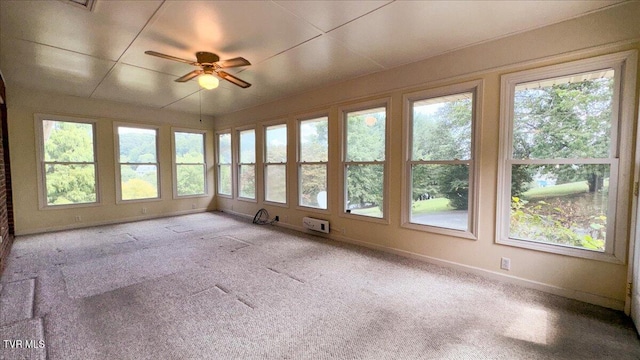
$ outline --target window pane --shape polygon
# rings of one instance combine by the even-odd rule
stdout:
[[[386,109],[383,107],[365,111],[353,112],[347,114],[347,138],[346,161],[385,161],[385,131]]]
[[[379,218],[383,218],[383,196],[384,174],[384,165],[349,165],[346,167],[347,181],[347,189],[346,208],[349,213]]]
[[[525,240],[557,244],[597,251],[604,251],[606,236],[610,165],[512,165],[512,190],[510,224],[510,237]]]
[[[410,222],[418,224],[461,230],[468,230],[469,178],[469,165],[452,165],[418,164],[412,166],[412,201]]]
[[[318,119],[302,121],[300,123],[300,162],[324,162],[328,161],[328,117],[324,117]]]
[[[88,203],[96,202],[96,188],[95,165],[91,164],[74,164],[70,165],[54,164],[47,164],[45,178],[47,194],[47,205],[58,205]]]
[[[218,162],[222,164],[231,164],[232,160],[231,149],[231,133],[227,133],[223,134],[218,134]]]
[[[412,145],[412,160],[423,160],[427,161],[440,160],[469,160],[471,156],[472,113],[473,107],[472,101],[473,93],[464,93],[413,102]]]
[[[231,165],[219,165],[218,167],[219,171],[218,176],[218,193],[220,194],[232,196],[232,182]]]
[[[176,163],[204,163],[204,135],[202,134],[179,132],[175,132],[175,139]]]
[[[148,129],[125,127],[118,127],[119,145],[119,163],[157,163],[156,148],[156,130]]]
[[[54,161],[59,162],[94,162],[93,125],[88,123],[65,122],[61,121],[44,120],[42,123],[45,155],[45,161],[50,162]]]
[[[513,157],[517,159],[598,158],[605,158],[610,156],[614,71],[609,69],[595,72],[520,84],[516,85],[514,103]]]
[[[267,165],[265,169],[265,199],[269,201],[281,203],[286,203],[286,165]]]
[[[255,132],[252,128],[251,130],[240,131],[240,163],[255,163]]]
[[[300,172],[299,176],[300,186],[299,184],[300,191],[299,202],[301,206],[314,207],[314,208],[327,209],[327,194],[326,190],[327,186],[327,166],[323,164],[321,165],[300,165]]]
[[[120,165],[121,175],[121,194],[123,200],[145,199],[158,197],[158,186],[157,165]]]
[[[204,165],[181,165],[176,165],[177,189],[177,196],[194,195],[201,195],[205,193],[204,170]]]
[[[239,165],[239,196],[244,198],[255,199],[255,165]]]
[[[281,125],[271,126],[266,128],[266,162],[271,163],[285,163],[287,160],[287,126],[283,124]]]

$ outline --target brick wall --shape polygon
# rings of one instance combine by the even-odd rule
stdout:
[[[0,105],[0,118],[1,122],[0,131],[0,220],[0,235],[2,238],[2,243],[0,243],[0,275],[2,274],[12,245],[14,232],[13,227],[13,214],[10,171],[9,160],[8,137],[7,138],[8,128],[7,118],[6,95],[4,81],[0,75],[0,98],[4,99],[4,103]]]

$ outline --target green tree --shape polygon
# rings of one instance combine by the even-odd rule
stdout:
[[[95,166],[91,164],[81,164],[85,162],[89,163],[94,161],[93,128],[91,124],[45,120],[43,123],[45,159],[47,163],[45,177],[48,204],[53,205],[96,202],[96,191]],[[57,162],[63,164],[53,164]]]
[[[412,160],[432,161],[469,160],[471,156],[472,112],[472,98],[462,98],[457,100],[442,102],[436,111],[430,112],[414,111]],[[435,197],[443,197],[450,200],[450,206],[460,210],[466,210],[468,206],[469,184],[469,169],[467,165],[449,164],[426,164],[414,166],[412,170],[413,187],[412,185],[413,199],[417,200],[420,195],[427,193]]]
[[[357,162],[385,161],[386,125],[386,115],[384,111],[377,111],[372,113],[349,116],[347,120],[347,147],[346,160]],[[371,204],[378,206],[382,210],[383,204],[384,166],[376,164],[354,164],[347,167],[347,194],[349,205],[355,205],[362,207]]]
[[[534,89],[517,90],[514,103],[514,157],[520,159],[607,158],[610,150],[613,85],[613,78],[602,78],[594,80],[562,83]],[[556,178],[559,184],[583,180],[588,180],[590,192],[594,192],[602,188],[606,174],[602,172],[602,167],[591,165],[560,165],[541,168],[541,174],[548,174]]]

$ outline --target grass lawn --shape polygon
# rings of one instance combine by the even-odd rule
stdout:
[[[588,192],[589,188],[587,181],[582,181],[578,182],[568,183],[557,185],[537,188],[531,189],[521,194],[524,199],[531,200],[542,199],[550,197],[554,197],[570,195]]]
[[[445,211],[449,210],[453,210],[453,208],[449,206],[449,200],[445,198],[437,198],[433,199],[418,201],[414,202],[412,209],[412,215],[418,215],[428,213]]]
[[[375,206],[374,207],[361,209],[353,209],[351,210],[351,214],[361,215],[375,217],[382,218],[382,212],[379,207]]]

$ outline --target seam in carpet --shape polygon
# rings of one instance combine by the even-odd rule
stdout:
[[[252,309],[255,309],[255,306],[246,300],[240,297],[236,296],[237,300],[242,303],[248,307]]]
[[[192,296],[196,296],[203,293],[207,292],[214,288],[218,287],[216,286],[212,286],[198,291],[191,294],[189,295]]]
[[[213,286],[216,288],[217,288],[221,291],[226,294],[230,294],[228,293],[232,292],[224,287],[224,286],[217,284]]]

